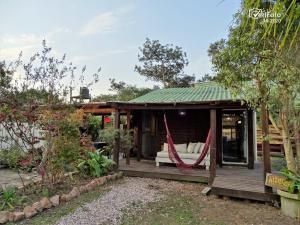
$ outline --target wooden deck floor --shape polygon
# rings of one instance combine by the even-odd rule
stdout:
[[[155,162],[152,160],[144,160],[140,161],[132,160],[130,161],[130,165],[126,165],[125,160],[120,160],[119,165],[119,170],[124,172],[124,175],[129,176],[146,177],[151,178],[172,179],[170,180],[188,181],[206,183],[208,182],[209,175],[209,171],[201,169],[180,169],[175,166],[168,166],[170,165],[165,166],[163,165],[159,167],[155,167]]]
[[[273,194],[265,193],[264,187],[263,168],[261,163],[256,163],[254,169],[248,169],[244,167],[230,166],[225,166],[222,168],[217,169],[217,173],[212,186],[212,194],[218,195],[245,199],[262,201],[267,202],[271,202],[278,199],[277,194]]]
[[[251,170],[245,167],[231,166],[226,166],[217,169],[217,173],[212,188],[212,194],[231,197],[246,199],[269,202],[274,200],[278,200],[278,196],[275,194],[267,194],[264,190],[263,172],[262,164],[255,164],[255,169]],[[132,176],[154,178],[169,179],[183,181],[188,181],[204,183],[208,184],[209,175],[209,171],[202,169],[180,169],[174,166],[164,165],[157,167],[155,166],[155,162],[151,160],[147,160],[137,161],[133,158],[127,166],[124,160],[120,160],[119,170],[123,171],[125,176]]]

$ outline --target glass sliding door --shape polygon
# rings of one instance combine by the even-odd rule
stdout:
[[[223,158],[222,160],[224,164],[247,164],[248,160],[248,135],[247,131],[248,126],[247,115],[246,111],[238,110],[224,110],[222,114],[222,129],[223,151],[223,155],[222,153]]]

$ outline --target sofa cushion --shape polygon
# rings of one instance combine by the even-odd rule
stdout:
[[[174,146],[177,152],[179,152],[186,153],[187,151],[187,144],[174,144]]]
[[[179,157],[182,159],[190,159],[197,160],[199,156],[199,154],[191,153],[184,153],[178,152]],[[157,152],[157,157],[164,158],[169,158],[168,152],[166,151],[160,151],[162,152]]]
[[[163,151],[168,151],[168,143],[164,143],[163,147]]]
[[[188,144],[187,153],[193,153],[194,151],[194,149],[197,143],[193,143],[191,142]]]
[[[194,149],[194,153],[201,153],[205,145],[205,143],[199,142],[198,142],[195,147]]]

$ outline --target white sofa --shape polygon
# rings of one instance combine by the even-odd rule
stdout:
[[[175,149],[176,149],[179,156],[182,160],[185,163],[189,164],[193,164],[199,157],[202,151],[205,144],[200,142],[196,143],[189,143],[189,145],[185,144],[179,144],[175,145]],[[174,163],[170,160],[168,152],[168,146],[165,142],[162,148],[162,151],[158,152],[157,151],[157,156],[155,160],[156,161],[156,165],[158,168],[160,163]],[[209,150],[208,153],[200,164],[200,165],[205,166],[206,170],[210,169],[209,168],[210,163]]]

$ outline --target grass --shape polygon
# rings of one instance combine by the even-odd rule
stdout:
[[[221,225],[225,224],[219,221],[214,221],[206,217],[201,211],[202,206],[191,196],[185,195],[181,195],[178,193],[171,193],[173,194],[168,194],[165,198],[157,202],[150,203],[142,208],[138,209],[139,207],[134,206],[126,211],[123,216],[121,224],[124,225],[163,225],[167,224],[178,225],[192,225],[196,224],[201,225]],[[134,211],[134,213],[130,212]]]
[[[86,203],[91,202],[101,196],[110,189],[109,184],[106,184],[106,185],[98,187],[92,191],[83,194],[69,202],[63,204],[59,206],[40,213],[34,217],[29,220],[25,220],[18,223],[7,223],[10,225],[14,224],[31,225],[51,225],[56,223],[60,218],[69,214],[73,212],[79,207],[85,204]],[[114,182],[118,182],[120,181],[116,181]]]
[[[53,190],[48,189],[48,188],[33,184],[26,187],[26,188],[21,190],[17,190],[13,196],[12,200],[12,204],[13,208],[12,208],[7,205],[2,209],[1,207],[0,210],[17,211],[21,211],[26,205],[30,205],[37,201],[38,201],[43,197],[47,197],[52,196],[56,194],[60,194],[67,193],[71,191],[72,187],[81,185],[87,183],[90,179],[91,178],[87,178],[76,175],[76,176],[69,177],[69,176],[64,179],[64,182],[61,182],[54,185]],[[0,207],[4,204],[4,200],[3,196],[0,196]],[[7,188],[7,190],[9,190],[15,188],[17,188],[13,186]]]

